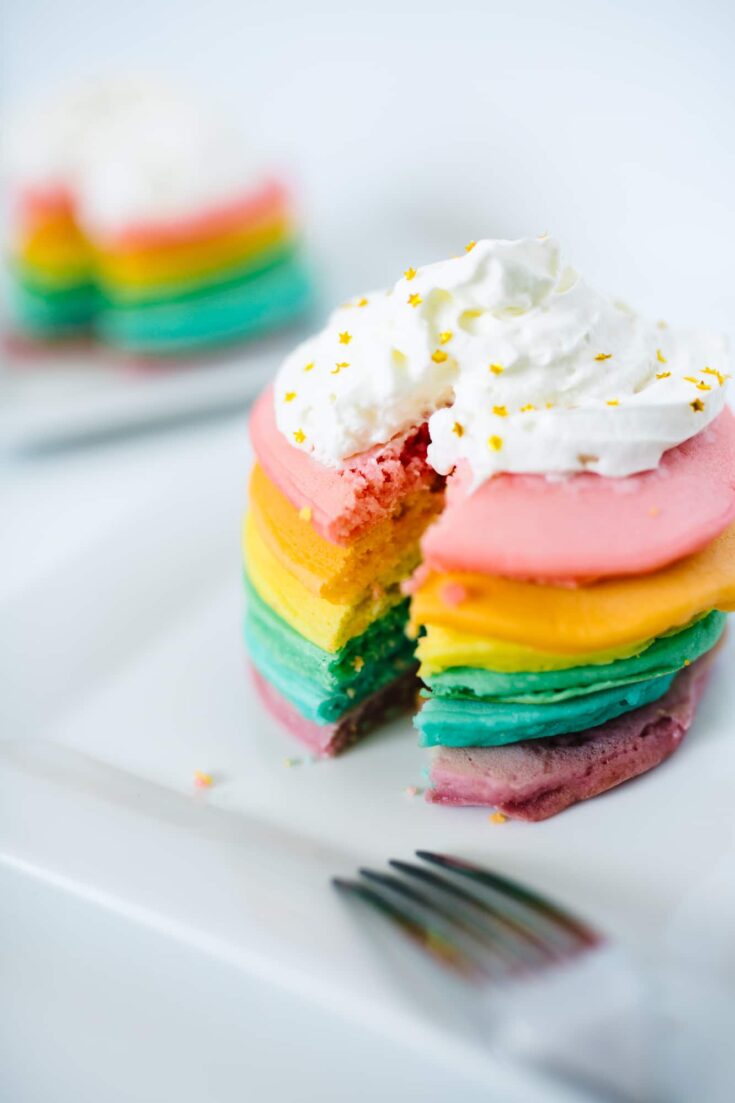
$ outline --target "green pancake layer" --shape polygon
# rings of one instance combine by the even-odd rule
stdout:
[[[263,602],[246,576],[247,610],[245,621],[245,638],[252,661],[261,674],[307,719],[319,724],[333,723],[357,704],[413,667],[415,642],[407,638],[405,631],[408,615],[408,600],[394,607],[359,636],[355,637],[336,653],[324,651],[300,635]]]
[[[673,673],[695,660],[714,646],[724,631],[727,617],[723,612],[713,611],[682,630],[657,639],[640,655],[602,665],[589,665],[555,671],[504,673],[477,668],[463,667],[450,668],[424,680],[435,697],[478,699],[507,704],[549,704]]]

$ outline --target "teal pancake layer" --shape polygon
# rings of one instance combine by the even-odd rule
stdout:
[[[359,636],[355,637],[336,653],[327,652],[308,641],[288,625],[261,600],[246,576],[247,610],[245,621],[245,637],[251,659],[258,670],[305,718],[319,724],[332,724],[356,705],[415,666],[414,652],[415,642],[404,635],[408,612],[408,600],[394,607]]]
[[[554,671],[505,673],[476,668],[462,667],[450,668],[424,680],[435,697],[479,699],[508,704],[548,704],[674,673],[715,646],[725,628],[727,617],[723,612],[713,611],[684,629],[657,639],[643,652],[637,656],[602,665],[591,665]]]
[[[424,704],[414,721],[420,733],[420,742],[422,746],[479,747],[497,746],[524,740],[546,737],[589,729],[654,701],[666,693],[676,675],[666,675],[547,704],[513,704],[477,699],[433,697]]]
[[[44,286],[26,277],[20,269],[13,269],[9,283],[9,293],[12,315],[24,331],[43,337],[49,337],[89,331],[99,307],[99,296],[95,287],[88,283],[54,287]]]

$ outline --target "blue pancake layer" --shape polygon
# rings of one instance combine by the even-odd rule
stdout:
[[[263,602],[246,576],[247,610],[245,621],[245,637],[250,657],[258,670],[307,720],[324,725],[333,723],[356,705],[415,666],[415,641],[408,639],[405,632],[408,615],[408,600],[392,608],[361,635],[353,638],[336,653],[324,651],[300,635]]]

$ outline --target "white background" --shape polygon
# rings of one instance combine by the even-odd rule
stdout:
[[[469,238],[534,234],[549,230],[560,238],[570,259],[602,286],[653,313],[684,324],[733,327],[735,288],[730,262],[735,242],[735,144],[733,140],[735,7],[726,0],[555,0],[424,0],[418,4],[391,0],[278,0],[257,4],[239,0],[4,0],[0,92],[3,103],[16,103],[75,78],[116,69],[164,70],[199,87],[239,116],[256,151],[266,150],[300,182],[309,229],[324,260],[328,299],[388,283],[406,267],[459,251]]]

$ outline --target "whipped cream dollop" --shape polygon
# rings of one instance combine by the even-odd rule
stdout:
[[[182,217],[241,195],[263,177],[244,150],[242,139],[228,121],[178,89],[142,76],[130,75],[84,84],[48,102],[39,104],[11,120],[5,142],[5,160],[11,185],[18,190],[63,189],[72,195],[81,227],[97,235],[113,234],[135,224]]]
[[[278,427],[291,443],[331,467],[428,419],[431,438],[429,461],[439,473],[447,474],[461,461],[468,461],[474,486],[501,472],[560,474],[589,471],[608,476],[624,476],[656,467],[663,452],[696,434],[720,413],[724,404],[728,362],[726,342],[718,336],[673,331],[663,324],[646,321],[624,303],[601,294],[561,260],[559,244],[549,237],[516,241],[486,240],[470,244],[463,256],[406,272],[391,290],[365,294],[335,311],[322,331],[299,346],[287,359],[278,374],[274,395]]]

